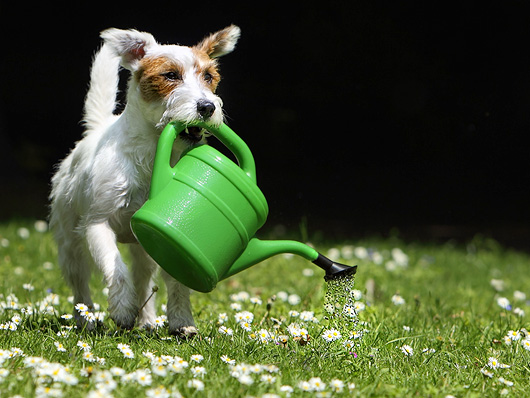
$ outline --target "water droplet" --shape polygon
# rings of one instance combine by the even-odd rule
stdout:
[[[340,330],[343,335],[348,335],[354,328],[358,321],[355,309],[354,288],[354,277],[356,276],[351,274],[331,279],[326,281],[326,293],[324,299],[324,308],[329,315],[328,319],[331,326]]]

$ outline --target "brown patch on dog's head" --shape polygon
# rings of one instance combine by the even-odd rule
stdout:
[[[142,97],[145,101],[158,101],[166,99],[178,86],[183,80],[184,69],[179,63],[167,57],[161,56],[155,57],[145,57],[140,61],[140,65],[134,76],[138,83]]]
[[[142,98],[146,101],[161,101],[168,98],[177,87],[184,82],[184,75],[186,72],[180,63],[168,57],[162,56],[150,56],[143,58],[140,62],[139,67],[134,76],[138,84]],[[197,75],[198,80],[213,92],[215,92],[221,78],[217,68],[217,64],[216,60],[210,59],[206,53],[195,48],[191,48],[195,58],[194,67],[194,71]]]
[[[221,79],[218,69],[218,64],[216,60],[210,58],[205,52],[198,49],[194,47],[192,51],[195,57],[195,64],[194,66],[199,78],[199,81],[201,81],[214,93]]]

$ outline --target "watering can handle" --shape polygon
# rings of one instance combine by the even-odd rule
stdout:
[[[158,142],[156,154],[154,161],[152,178],[149,198],[156,196],[167,184],[171,180],[173,173],[170,162],[173,145],[176,138],[185,128],[187,125],[179,122],[170,122],[164,129],[161,134]],[[255,184],[256,182],[256,170],[253,156],[249,148],[244,141],[231,130],[226,124],[222,123],[218,126],[213,126],[203,122],[198,122],[191,125],[200,127],[206,129],[222,142],[235,156],[238,162],[240,167]]]
[[[210,132],[230,150],[235,156],[240,167],[254,183],[257,183],[255,162],[252,154],[249,148],[245,142],[229,127],[226,124],[222,123],[217,127],[208,125],[207,123],[201,122],[196,125],[204,128]]]

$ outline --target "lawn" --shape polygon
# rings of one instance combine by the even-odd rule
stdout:
[[[193,293],[192,300],[199,335],[191,341],[181,341],[169,335],[164,324],[164,286],[161,282],[156,297],[159,327],[153,333],[140,330],[118,331],[107,316],[105,289],[97,272],[92,281],[94,298],[100,307],[88,316],[103,319],[103,325],[95,333],[76,329],[70,315],[74,308],[69,291],[62,281],[53,240],[44,222],[20,221],[0,225],[0,397],[64,396],[115,397],[327,397],[404,397],[408,396],[465,397],[526,396],[530,382],[530,338],[525,328],[530,329],[530,258],[527,254],[504,248],[495,241],[479,236],[466,244],[447,243],[431,244],[403,241],[398,238],[361,240],[341,242],[312,242],[318,250],[347,264],[359,266],[351,296],[354,302],[330,315],[325,309],[326,286],[321,270],[297,257],[277,256],[222,282],[209,294]]]

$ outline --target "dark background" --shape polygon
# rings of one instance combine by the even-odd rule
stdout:
[[[468,237],[480,231],[512,244],[530,242],[528,186],[530,181],[527,137],[530,126],[530,12],[524,1],[445,3],[441,2],[331,2],[239,2],[238,8],[223,2],[158,2],[127,6],[125,2],[76,2],[67,7],[49,2],[32,5],[22,2],[0,6],[2,22],[0,112],[0,219],[47,216],[46,198],[53,167],[82,135],[80,120],[93,52],[100,46],[99,32],[107,27],[134,28],[151,32],[159,42],[193,45],[207,34],[233,23],[239,25],[243,33],[235,52],[221,59],[222,82],[218,91],[224,101],[228,124],[247,142],[256,158],[259,184],[270,204],[269,226],[280,222],[295,230],[301,222],[311,231],[321,231],[331,237],[350,237],[374,232],[384,234],[393,227],[419,237]]]

